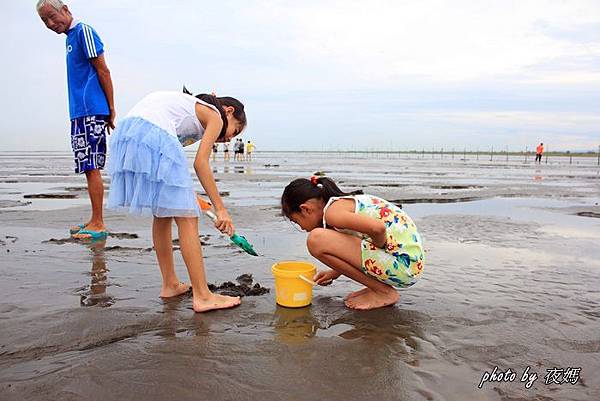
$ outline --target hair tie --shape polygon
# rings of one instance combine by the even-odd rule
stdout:
[[[312,185],[313,185],[319,188],[323,188],[323,186],[322,184],[318,182],[318,177],[313,175],[310,179]]]

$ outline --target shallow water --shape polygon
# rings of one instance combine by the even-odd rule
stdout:
[[[245,298],[239,309],[194,315],[189,296],[163,303],[158,297],[160,278],[151,247],[150,219],[107,213],[107,225],[120,235],[92,245],[59,241],[67,237],[67,227],[86,217],[86,192],[75,189],[76,199],[23,199],[24,194],[63,192],[85,185],[82,178],[70,174],[70,157],[50,154],[48,166],[37,157],[0,154],[0,294],[0,400],[106,399],[189,400],[205,399],[326,400],[600,400],[600,381],[595,373],[600,369],[600,247],[600,218],[576,216],[578,212],[599,212],[600,182],[596,165],[552,164],[535,167],[516,160],[505,163],[375,157],[350,159],[347,155],[261,155],[250,164],[216,162],[216,175],[239,232],[247,237],[261,255],[253,258],[236,249],[205,220],[200,223],[208,280],[218,284],[249,272],[260,285],[273,288],[270,265],[282,259],[312,260],[303,245],[307,234],[297,231],[279,216],[277,204],[283,186],[293,178],[324,170],[345,188],[363,187],[367,192],[404,202],[404,209],[413,216],[425,240],[427,264],[424,276],[414,287],[401,291],[401,300],[395,307],[361,313],[344,308],[343,296],[360,287],[344,278],[327,288],[316,288],[311,308],[289,309],[276,306],[273,293]],[[544,375],[552,368],[582,367],[578,384],[544,384]],[[515,382],[478,385],[484,373],[496,367],[519,372]],[[518,379],[527,366],[540,376],[528,390]],[[187,278],[181,256],[175,252],[178,275]],[[409,203],[417,199],[447,201],[451,203]],[[13,206],[16,201],[32,201],[29,205]],[[456,201],[464,198],[477,198],[469,202]]]

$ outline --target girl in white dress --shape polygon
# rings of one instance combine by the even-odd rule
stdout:
[[[243,104],[232,97],[219,97],[203,94],[195,97],[183,89],[187,93],[171,92],[157,92],[149,94],[138,103],[120,123],[111,137],[111,159],[108,167],[112,179],[107,207],[124,209],[133,214],[153,215],[152,236],[163,282],[160,297],[167,298],[177,296],[189,291],[190,284],[180,282],[174,269],[171,228],[174,220],[178,228],[181,252],[187,267],[193,293],[193,309],[197,312],[234,307],[240,304],[240,297],[229,297],[211,293],[207,285],[200,241],[198,235],[198,217],[201,213],[198,206],[183,147],[201,141],[193,165],[197,176],[215,208],[217,219],[215,225],[220,231],[231,236],[234,232],[234,225],[220,197],[209,161],[214,142],[229,141],[246,127],[246,118]]]

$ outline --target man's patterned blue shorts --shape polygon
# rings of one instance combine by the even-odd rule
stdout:
[[[108,116],[97,115],[95,116],[89,116],[81,117],[71,120],[71,143],[74,155],[75,171],[77,174],[96,169],[102,170],[105,166],[107,149],[106,132],[108,120]]]

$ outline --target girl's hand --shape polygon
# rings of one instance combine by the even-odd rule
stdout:
[[[333,270],[329,270],[324,272],[319,272],[313,277],[313,281],[322,286],[326,286],[332,284],[333,280],[337,279],[337,278],[342,274],[338,272]]]
[[[226,234],[231,237],[234,233],[234,226],[231,218],[226,209],[221,210],[216,212],[217,219],[215,222],[215,227],[221,232]]]
[[[382,225],[382,228],[376,227],[371,236],[372,243],[377,247],[380,248],[384,248],[386,244],[387,238],[387,234],[385,229],[385,225]]]

